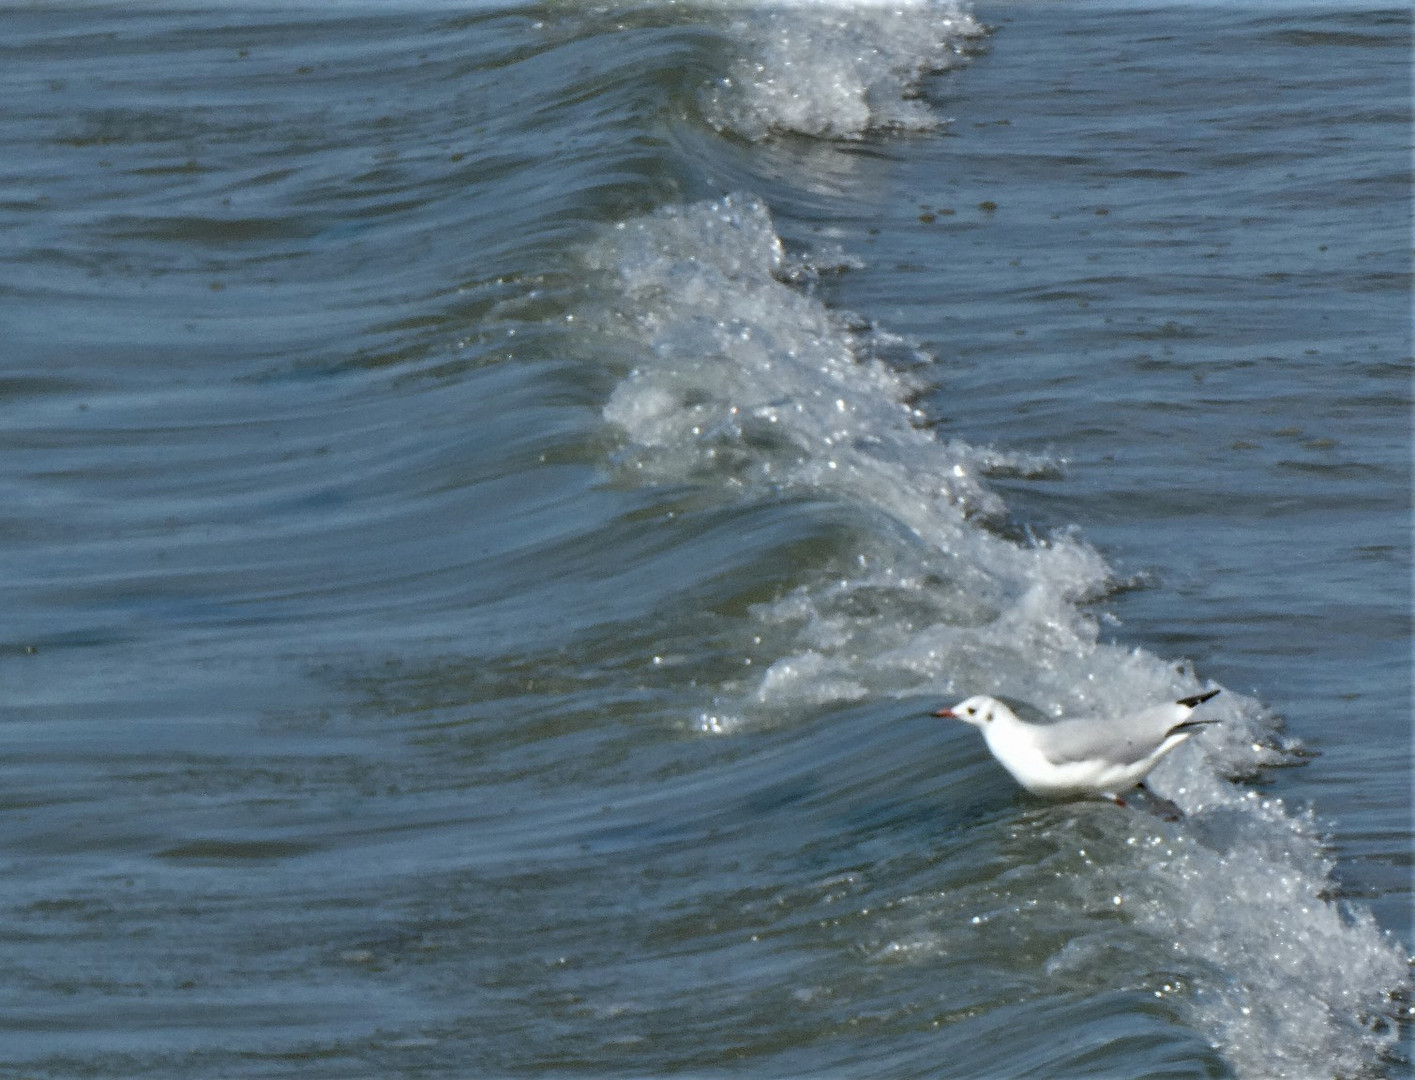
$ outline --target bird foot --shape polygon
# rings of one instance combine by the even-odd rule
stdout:
[[[1181,808],[1171,800],[1155,795],[1145,784],[1139,784],[1136,789],[1145,795],[1145,807],[1148,811],[1166,822],[1176,822],[1182,820],[1185,816]],[[1111,798],[1117,806],[1127,809],[1129,805],[1124,798],[1118,795],[1112,795]]]

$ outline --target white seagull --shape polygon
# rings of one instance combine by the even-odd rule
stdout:
[[[1137,785],[1144,789],[1143,779],[1164,756],[1192,735],[1198,727],[1218,721],[1190,719],[1195,708],[1220,692],[1215,690],[1155,706],[1122,718],[1064,719],[1046,725],[1022,721],[1006,703],[985,695],[972,696],[957,705],[934,712],[933,716],[959,719],[981,729],[990,752],[1026,790],[1051,799],[1100,794],[1124,806],[1120,793]]]

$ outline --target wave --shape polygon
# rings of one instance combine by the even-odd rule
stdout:
[[[589,321],[634,346],[638,360],[611,392],[602,416],[620,436],[613,466],[636,483],[692,488],[724,503],[812,502],[831,509],[850,538],[845,547],[804,570],[804,581],[748,608],[740,636],[759,675],[721,683],[696,726],[715,736],[799,721],[818,708],[880,696],[946,698],[985,691],[1034,701],[1048,713],[1112,713],[1205,686],[1190,666],[1102,640],[1093,603],[1121,585],[1097,550],[1072,531],[1037,537],[1008,519],[1005,505],[986,483],[991,472],[1043,476],[1065,464],[941,437],[915,403],[926,359],[914,345],[825,304],[799,283],[850,261],[788,257],[765,204],[749,195],[735,195],[622,221],[584,252],[603,293]],[[1276,716],[1254,699],[1229,690],[1211,707],[1222,723],[1170,756],[1151,777],[1153,789],[1181,805],[1190,819],[1177,835],[1140,834],[1124,869],[1092,870],[1092,886],[1127,898],[1128,930],[1148,942],[1144,961],[1183,969],[1181,1005],[1242,1076],[1299,1075],[1318,1061],[1353,1072],[1389,1048],[1394,1036],[1382,1013],[1387,993],[1406,987],[1407,958],[1366,913],[1329,898],[1336,892],[1316,821],[1235,781],[1298,759]],[[1079,977],[1100,978],[1115,964],[1105,936],[1077,939],[1058,949],[1047,967],[1059,986]]]

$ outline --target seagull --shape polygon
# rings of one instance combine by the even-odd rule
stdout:
[[[1043,725],[1022,721],[1006,703],[985,695],[973,696],[952,707],[935,711],[932,716],[961,720],[981,729],[991,753],[1026,791],[1053,799],[1098,794],[1125,806],[1120,793],[1136,786],[1149,793],[1143,781],[1160,759],[1191,736],[1198,727],[1218,721],[1191,719],[1194,708],[1221,692],[1215,689],[1118,718],[1074,718]],[[1179,810],[1170,803],[1166,809],[1177,815]]]

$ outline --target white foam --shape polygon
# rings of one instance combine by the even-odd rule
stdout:
[[[1323,899],[1331,868],[1310,815],[1292,815],[1280,800],[1232,790],[1224,813],[1198,823],[1196,834],[1131,839],[1143,848],[1141,874],[1134,875],[1128,909],[1137,925],[1150,933],[1185,968],[1213,973],[1213,977],[1196,981],[1185,1001],[1193,1024],[1206,1032],[1240,1077],[1307,1080],[1319,1062],[1324,1075],[1355,1077],[1395,1043],[1394,1025],[1378,1014],[1383,1004],[1380,991],[1408,984],[1408,957],[1378,929],[1370,912]]]
[[[858,549],[774,600],[752,607],[741,645],[758,677],[722,684],[699,726],[714,735],[799,718],[827,704],[877,696],[993,692],[1033,701],[1051,712],[1115,712],[1201,688],[1195,672],[1149,654],[1103,642],[1086,602],[1104,595],[1113,582],[1102,556],[1076,534],[1020,541],[1004,536],[1005,506],[982,480],[992,470],[1045,474],[1061,464],[938,439],[910,403],[918,384],[878,358],[899,348],[790,284],[811,270],[788,259],[761,202],[738,196],[659,212],[618,226],[586,258],[612,280],[606,309],[593,314],[603,328],[634,341],[645,360],[618,383],[603,412],[623,438],[617,466],[649,483],[692,484],[725,500],[807,499],[836,507],[858,527]],[[1407,985],[1405,953],[1366,914],[1324,901],[1331,870],[1310,819],[1234,784],[1230,780],[1289,758],[1262,703],[1229,691],[1204,708],[1224,722],[1181,747],[1152,774],[1152,785],[1191,813],[1189,838],[1176,847],[1145,847],[1128,880],[1128,913],[1135,927],[1162,940],[1179,965],[1201,973],[1178,999],[1242,1077],[1299,1076],[1314,1063],[1370,1062],[1395,1036],[1359,1019],[1381,1011],[1383,992]]]
[[[940,117],[917,99],[923,77],[958,64],[964,44],[984,31],[972,16],[954,3],[906,0],[889,4],[796,3],[742,11],[734,17],[730,37],[744,49],[728,73],[702,91],[701,106],[706,119],[716,127],[754,141],[782,132],[852,140],[878,129],[926,130],[937,125]]]

